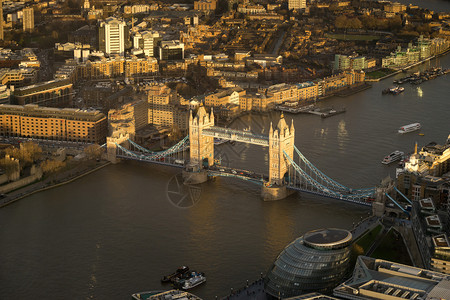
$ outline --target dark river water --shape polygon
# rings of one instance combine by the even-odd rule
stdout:
[[[450,12],[450,1],[446,0],[400,0],[391,2],[399,2],[403,4],[407,5],[411,4],[419,6],[419,7],[428,9],[435,12]]]
[[[259,186],[237,180],[220,178],[202,185],[195,190],[200,200],[191,208],[179,208],[171,202],[170,183],[179,170],[168,167],[126,161],[105,168],[69,184],[30,196],[16,203],[0,209],[0,299],[130,299],[130,294],[141,291],[170,288],[160,284],[160,277],[183,265],[206,273],[208,282],[192,291],[206,300],[227,295],[232,288],[242,287],[246,282],[258,279],[261,273],[265,273],[281,250],[290,242],[309,230],[327,227],[351,228],[353,224],[369,214],[369,208],[314,196],[295,194],[284,200],[275,202],[262,202]],[[384,156],[395,150],[411,152],[416,141],[422,146],[432,141],[444,143],[450,131],[450,74],[416,86],[405,85],[406,91],[398,96],[381,95],[382,89],[392,86],[393,77],[376,84],[370,89],[346,98],[332,98],[318,104],[325,107],[347,107],[346,113],[325,119],[312,115],[285,115],[288,122],[293,118],[296,130],[296,145],[310,161],[329,176],[350,187],[371,187],[377,185],[384,176],[395,174],[395,166],[386,167],[380,163]],[[225,144],[217,147],[217,156],[226,157],[226,162],[233,166],[267,173],[267,149],[254,146]],[[279,113],[268,116],[256,115],[243,117],[232,125],[237,128],[249,128],[253,131],[267,133],[269,121],[278,122]],[[397,134],[398,127],[415,122],[421,122],[423,137],[416,132],[402,135]],[[450,67],[450,55],[422,65],[421,69],[436,66]]]

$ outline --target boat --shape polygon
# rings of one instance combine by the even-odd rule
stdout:
[[[400,133],[402,134],[418,130],[421,128],[421,124],[419,123],[411,123],[413,124],[406,125],[399,128],[398,133]]]
[[[205,282],[206,282],[206,278],[203,273],[200,273],[192,272],[190,278],[185,280],[182,286],[182,289],[185,290],[193,288]]]
[[[174,290],[162,291],[149,291],[132,294],[132,299],[137,300],[152,300],[169,299],[190,300],[202,300],[201,298],[186,291],[182,291],[173,289]]]
[[[339,110],[331,109],[329,112],[323,113],[321,115],[322,118],[326,118],[332,116],[346,112],[346,110],[347,109],[343,108]]]
[[[395,161],[402,159],[404,152],[397,150],[396,150],[385,157],[382,161],[382,163],[387,165]]]
[[[181,276],[189,271],[189,267],[185,266],[181,266],[183,267],[178,268],[175,272],[169,275],[165,276],[164,275],[160,282],[173,282],[177,279],[181,277],[183,277]]]
[[[390,89],[390,93],[394,94],[395,95],[402,93],[405,89],[406,88],[397,86],[395,87]]]

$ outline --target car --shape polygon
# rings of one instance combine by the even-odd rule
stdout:
[[[236,174],[238,173],[234,170],[230,171],[234,174]]]
[[[218,170],[221,172],[222,172],[226,171],[222,168]]]

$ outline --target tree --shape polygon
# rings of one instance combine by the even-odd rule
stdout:
[[[56,160],[49,160],[47,159],[46,161],[42,162],[40,166],[41,166],[43,172],[46,173],[50,173],[55,172],[60,169],[64,167],[66,165],[65,162],[60,161]]]
[[[100,159],[102,154],[103,154],[103,149],[97,144],[87,146],[84,150],[84,154],[85,153],[87,158],[90,159]]]
[[[375,17],[371,15],[367,16],[364,16],[362,19],[362,23],[364,27],[365,28],[370,29],[372,30],[377,28],[377,21]]]
[[[352,19],[348,19],[348,25],[347,23],[348,28],[357,29],[363,28],[362,27],[362,22],[357,18],[350,18]]]
[[[348,19],[345,15],[341,15],[337,17],[335,21],[335,25],[336,27],[341,29],[346,28],[347,28]]]
[[[27,142],[20,144],[20,148],[11,147],[6,149],[5,153],[14,158],[19,159],[21,166],[22,167],[31,165],[33,163],[40,158],[42,154],[42,150],[40,146],[38,144],[31,142]]]
[[[0,165],[5,171],[5,173],[9,180],[11,180],[11,176],[15,173],[19,172],[20,170],[20,166],[13,160],[5,157],[1,159],[0,160]]]

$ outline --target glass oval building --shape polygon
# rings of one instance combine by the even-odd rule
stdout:
[[[330,228],[311,231],[289,244],[279,255],[270,269],[265,279],[265,291],[270,295],[277,298],[286,298],[312,292],[320,292],[325,293],[329,292],[341,282],[348,270],[352,239],[352,235],[349,231],[341,229]]]

